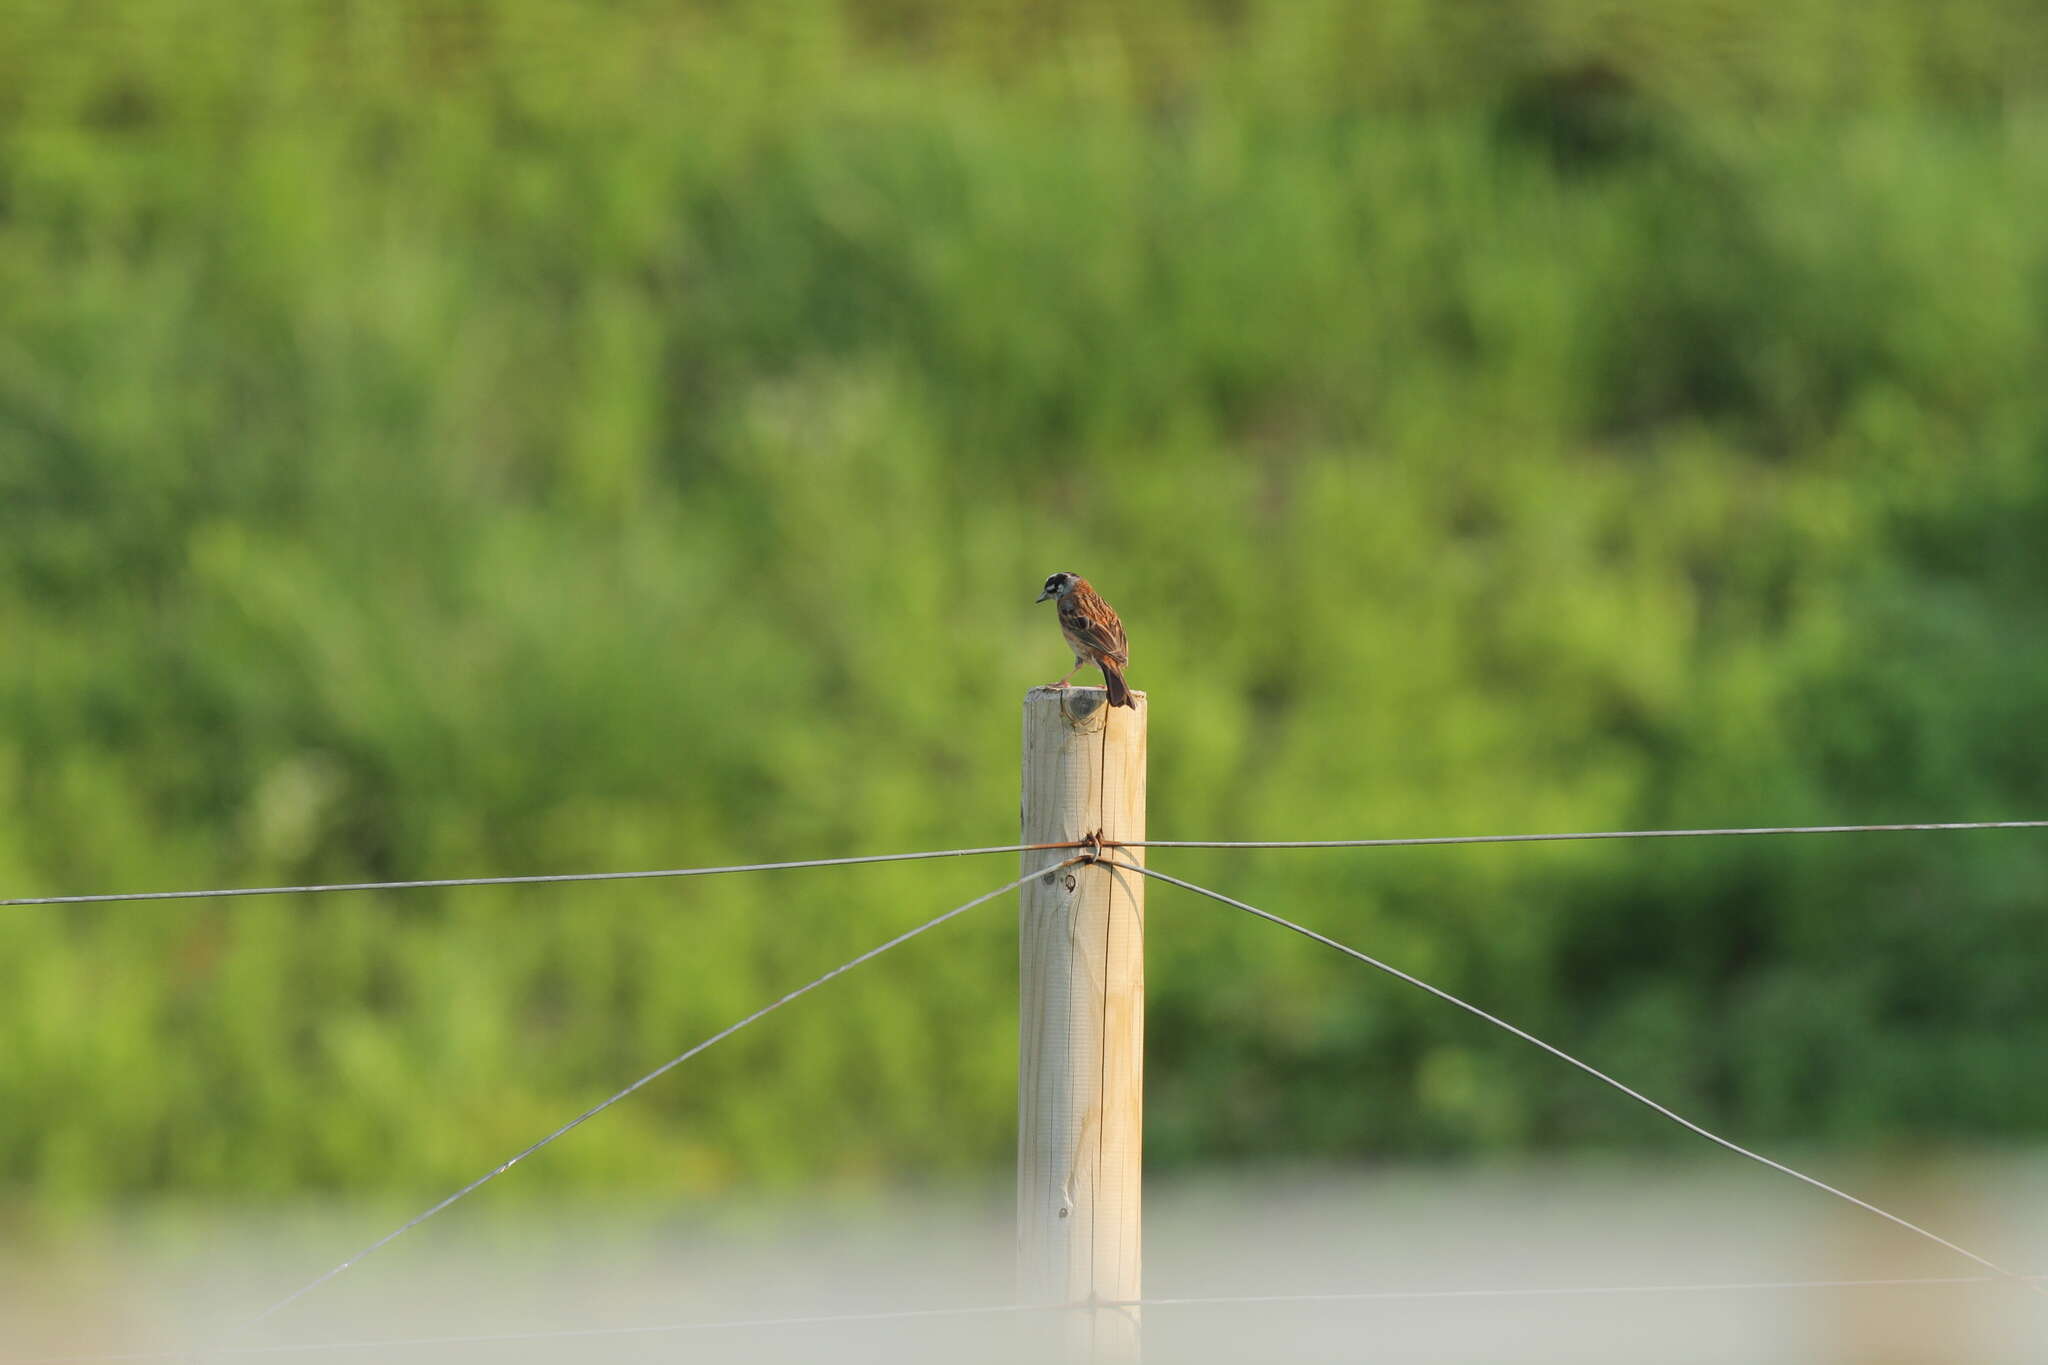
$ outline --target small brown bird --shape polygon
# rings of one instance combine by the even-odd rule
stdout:
[[[1074,672],[1090,662],[1103,671],[1110,706],[1136,707],[1121,670],[1128,665],[1128,647],[1124,630],[1115,610],[1079,575],[1059,571],[1049,576],[1037,601],[1055,598],[1059,624],[1063,637],[1076,658],[1073,670],[1050,687],[1065,688]]]

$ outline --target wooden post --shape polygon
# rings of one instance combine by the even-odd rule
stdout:
[[[1018,1195],[1019,1292],[1022,1303],[1089,1305],[1133,1301],[1141,1295],[1140,1217],[1144,1000],[1142,876],[1086,863],[1035,878],[1021,892]],[[1147,699],[1134,691],[1135,709],[1108,707],[1103,688],[1036,688],[1026,694],[1023,711],[1022,843],[1145,837]],[[1063,1352],[1071,1360],[1134,1362],[1139,1356],[1139,1310],[1095,1306],[1062,1315]],[[1074,855],[1072,849],[1024,853],[1022,871],[1053,866]],[[1116,849],[1107,856],[1142,864],[1144,849]]]

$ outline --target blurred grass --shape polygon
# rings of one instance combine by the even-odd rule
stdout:
[[[11,1],[0,29],[0,886],[7,894],[642,867],[1003,841],[1013,833],[1017,694],[1066,664],[1034,588],[1055,567],[1085,571],[1124,612],[1153,711],[1152,828],[1163,837],[1263,837],[2038,816],[2048,805],[2039,711],[2048,476],[2047,19],[2022,4],[1552,3],[546,5]],[[766,998],[1011,874],[1002,861],[698,882],[8,912],[0,925],[0,1183],[29,1208],[79,1208],[146,1191],[442,1190]],[[2048,848],[2030,835],[1342,855],[1187,855],[1179,867],[1384,954],[1745,1135],[1856,1142],[2025,1139],[2048,1120],[2032,1071]],[[1161,893],[1153,906],[1150,1149],[1160,1163],[1659,1141],[1651,1122],[1356,970]],[[1011,926],[1000,911],[948,930],[722,1047],[550,1153],[528,1187],[945,1180],[1002,1168],[1014,1101]]]

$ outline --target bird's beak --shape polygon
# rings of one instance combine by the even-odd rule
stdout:
[[[1053,595],[1051,591],[1045,591],[1040,594],[1038,598],[1034,599],[1034,604],[1045,600]]]

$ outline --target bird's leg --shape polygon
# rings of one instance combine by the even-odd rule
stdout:
[[[1077,656],[1073,666],[1068,673],[1059,680],[1046,686],[1053,689],[1063,689],[1069,687],[1069,680],[1084,665],[1084,659]]]

